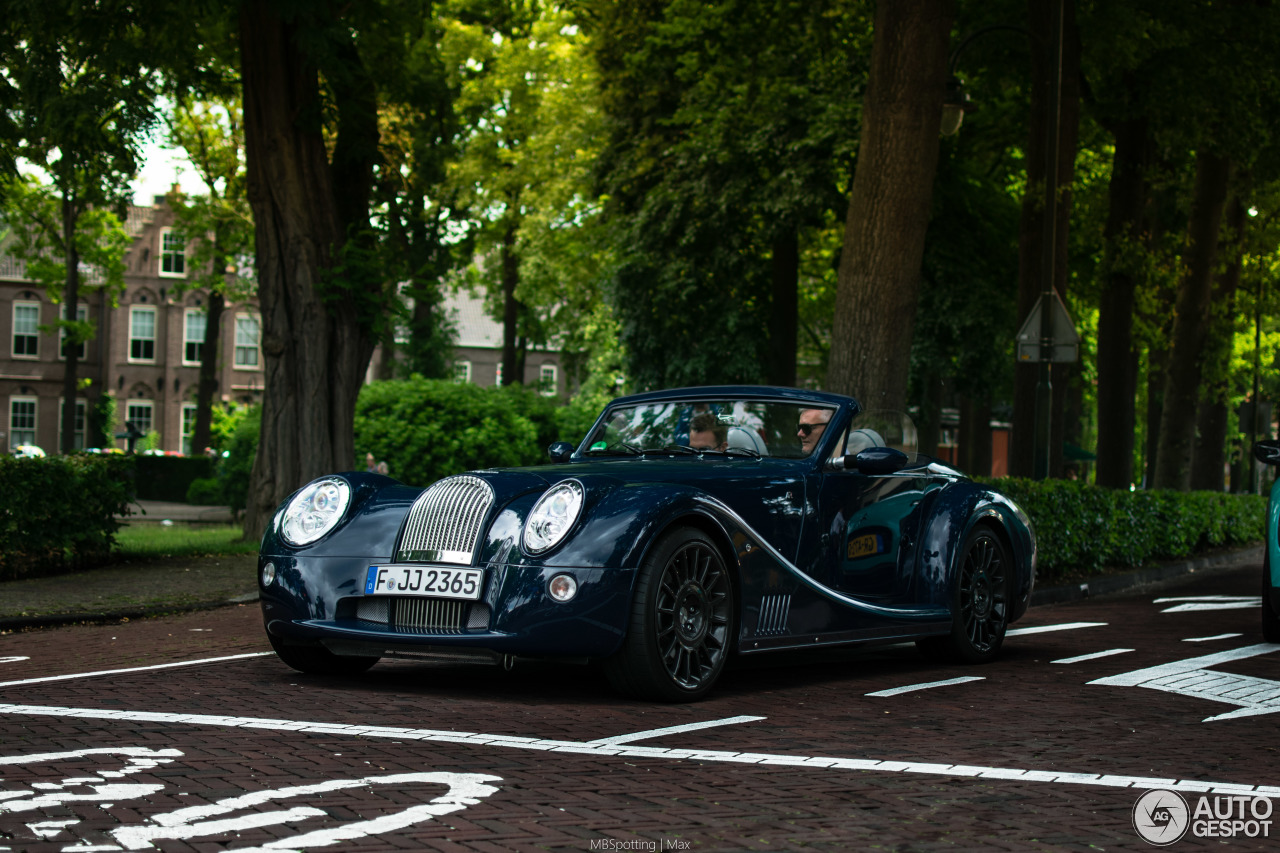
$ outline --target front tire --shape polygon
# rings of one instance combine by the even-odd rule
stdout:
[[[321,646],[310,646],[290,645],[268,632],[268,637],[273,649],[281,661],[293,669],[303,673],[328,676],[352,676],[362,674],[381,659],[376,656],[338,656]]]
[[[999,654],[1008,626],[1013,568],[1007,547],[993,529],[985,525],[979,525],[972,530],[966,539],[952,595],[953,626],[949,635],[921,640],[917,644],[927,655],[962,663],[973,664],[990,662]]]
[[[1262,576],[1261,599],[1261,623],[1263,638],[1270,643],[1280,643],[1280,617],[1272,603],[1272,592],[1268,552],[1264,559]]]
[[[735,625],[734,583],[717,547],[708,536],[693,528],[679,528],[665,535],[647,556],[640,569],[627,632],[621,649],[606,662],[606,674],[617,691],[639,698],[671,702],[695,701],[708,693],[723,670],[730,651]]]

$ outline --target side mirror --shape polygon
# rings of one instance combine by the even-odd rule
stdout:
[[[1276,465],[1280,465],[1280,441],[1271,439],[1257,441],[1253,447],[1253,453],[1256,459],[1265,464]]]
[[[895,448],[883,447],[872,447],[855,454],[832,458],[831,467],[840,470],[854,470],[867,475],[887,475],[895,473],[908,466],[909,460],[907,454]]]
[[[564,463],[569,461],[574,451],[574,447],[571,443],[563,441],[558,441],[551,444],[548,448],[548,454],[549,458],[552,463]]]

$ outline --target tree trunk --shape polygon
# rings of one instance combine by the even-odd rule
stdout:
[[[78,204],[74,195],[68,190],[63,192],[62,209],[63,240],[65,248],[66,275],[63,302],[64,320],[76,321],[79,292],[79,257],[75,240],[79,214]],[[60,419],[61,436],[59,444],[61,454],[68,454],[74,451],[75,406],[78,389],[78,344],[66,346],[63,383],[63,408]]]
[[[918,378],[918,386],[921,390],[918,413],[916,420],[919,453],[935,457],[941,442],[943,397],[945,389],[945,381],[934,371],[930,371],[929,375]]]
[[[1020,221],[1018,311],[1019,325],[1023,322],[1046,287],[1043,270],[1045,201],[1044,196],[1052,112],[1051,93],[1052,57],[1046,45],[1051,42],[1052,3],[1030,0],[1028,21],[1032,37],[1032,79],[1028,145],[1026,158],[1027,180]],[[1062,43],[1058,129],[1057,188],[1056,197],[1053,286],[1065,303],[1068,279],[1068,237],[1079,120],[1080,43],[1073,0],[1063,0]],[[1020,362],[1016,365],[1010,463],[1012,476],[1033,476],[1036,423],[1035,401],[1040,365]],[[1062,475],[1062,418],[1071,365],[1051,365],[1052,396],[1049,476]]]
[[[1228,228],[1219,251],[1229,259],[1217,279],[1212,298],[1210,328],[1203,364],[1206,376],[1204,397],[1201,401],[1197,421],[1197,436],[1193,458],[1190,485],[1192,489],[1219,491],[1224,490],[1224,470],[1227,464],[1227,448],[1229,377],[1234,341],[1235,319],[1235,298],[1242,272],[1240,247],[1247,220],[1244,206],[1238,197],[1232,197],[1225,214]]]
[[[356,461],[353,440],[354,405],[374,344],[368,318],[374,296],[368,283],[328,280],[336,256],[350,234],[368,227],[368,213],[359,206],[361,197],[367,199],[373,171],[357,169],[349,137],[377,140],[376,113],[351,109],[339,99],[335,106],[341,114],[333,158],[343,160],[341,183],[334,178],[320,121],[324,107],[319,96],[318,67],[305,53],[301,29],[317,20],[301,13],[285,22],[267,2],[242,5],[239,26],[244,110],[248,197],[254,213],[264,386],[260,442],[251,475],[244,529],[246,538],[258,539],[279,503],[298,487],[323,474],[350,469]],[[374,89],[357,67],[343,69],[360,83]],[[356,147],[367,156],[368,145]]]
[[[211,415],[214,397],[218,387],[217,371],[221,325],[225,299],[220,291],[211,291],[208,300],[205,337],[203,341],[196,400],[196,417],[192,439],[192,454],[200,454],[211,445]]]
[[[788,387],[795,386],[798,316],[799,245],[797,230],[790,228],[774,240],[772,248],[772,296],[768,322],[769,349],[767,353],[766,382],[771,385]]]
[[[1230,167],[1228,159],[1201,151],[1198,156],[1194,195],[1188,227],[1188,243],[1184,263],[1186,271],[1179,285],[1167,369],[1165,374],[1154,487],[1187,491],[1190,485],[1191,461],[1205,345],[1209,329],[1209,313],[1219,229],[1225,204]]]
[[[826,384],[831,390],[856,396],[866,409],[905,411],[910,352],[925,235],[929,219],[933,181],[938,157],[940,120],[953,9],[953,0],[919,0],[910,3],[884,2],[876,4],[871,69],[863,107],[861,135],[839,269],[831,352]]]
[[[523,384],[524,374],[524,357],[522,341],[518,333],[521,306],[515,294],[519,281],[519,259],[515,249],[516,227],[513,223],[508,225],[504,235],[501,253],[501,268],[503,300],[503,348],[502,353],[503,385]]]
[[[1109,210],[1105,234],[1106,244],[1104,266],[1106,272],[1099,310],[1097,354],[1097,405],[1098,409],[1097,482],[1099,486],[1126,489],[1132,484],[1134,455],[1136,376],[1134,368],[1132,331],[1138,271],[1133,261],[1144,251],[1142,222],[1147,200],[1146,166],[1149,147],[1148,125],[1144,118],[1119,121],[1114,127],[1115,149],[1109,192]]]
[[[961,452],[957,466],[969,476],[986,477],[991,476],[992,462],[991,407],[989,397],[977,398],[965,396],[960,399],[960,423],[959,427]]]

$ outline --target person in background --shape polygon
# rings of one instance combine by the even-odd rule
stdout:
[[[373,454],[370,452],[366,454],[366,472],[373,473],[377,473],[377,465],[376,460]]]
[[[381,461],[377,463],[376,469],[377,473],[381,474],[385,476],[389,476],[389,467],[386,461]]]

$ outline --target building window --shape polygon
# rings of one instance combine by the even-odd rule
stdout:
[[[24,303],[15,302],[13,308],[13,357],[38,357],[38,329],[40,308],[39,303]]]
[[[454,363],[454,381],[460,383],[467,383],[471,381],[471,368],[472,366],[470,361],[460,361]]]
[[[133,307],[130,313],[130,344],[129,361],[155,361],[156,309],[151,307]]]
[[[183,237],[169,228],[161,229],[160,276],[165,277],[185,277],[185,241]]]
[[[188,456],[193,455],[192,441],[193,437],[197,414],[197,405],[192,403],[184,403],[182,410],[182,453]]]
[[[259,348],[260,330],[259,320],[256,316],[243,315],[236,317],[234,366],[238,368],[255,369],[259,366]]]
[[[22,445],[35,444],[36,424],[36,412],[37,402],[35,398],[24,397],[20,398],[11,398],[10,407],[9,446],[11,451]]]
[[[67,335],[65,329],[59,329],[60,353],[60,357],[66,360],[68,353],[66,339]],[[83,322],[87,317],[88,309],[86,305],[77,305],[76,320]],[[77,349],[77,361],[83,361],[87,355],[87,347],[85,342],[81,342]]]
[[[126,421],[133,423],[136,429],[144,435],[152,431],[153,403],[149,401],[130,400],[127,404],[126,411]]]
[[[557,385],[558,372],[556,364],[545,364],[540,367],[539,386],[540,393],[546,396],[555,396],[558,390]]]
[[[77,399],[75,403],[75,413],[73,445],[74,449],[81,450],[85,448],[86,401]],[[59,448],[62,448],[62,414],[65,410],[65,400],[59,400]]]
[[[185,313],[183,363],[187,365],[198,365],[202,363],[207,321],[207,314],[202,309],[187,309]]]

